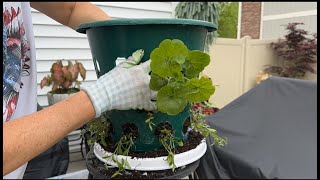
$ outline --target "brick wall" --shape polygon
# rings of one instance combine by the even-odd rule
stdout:
[[[252,39],[259,39],[260,35],[260,30],[261,10],[261,2],[242,2],[241,21],[241,28],[240,37],[249,36],[251,36]]]

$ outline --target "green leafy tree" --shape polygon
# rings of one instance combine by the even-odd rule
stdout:
[[[219,22],[219,27],[218,31],[219,37],[228,38],[237,38],[237,30],[238,18],[238,14],[239,2],[223,2],[221,5],[221,10]]]
[[[213,23],[218,27],[218,23],[220,10],[220,3],[218,2],[179,2],[175,10],[176,16],[177,18],[190,19],[201,20]],[[205,50],[208,51],[210,46],[213,42],[216,37],[217,39],[218,33],[216,31],[208,33],[207,39],[205,45]]]

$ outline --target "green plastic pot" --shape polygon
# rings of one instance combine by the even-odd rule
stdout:
[[[180,39],[191,50],[199,50],[203,51],[207,33],[216,30],[216,25],[208,22],[188,19],[122,19],[116,20],[98,21],[79,25],[77,32],[84,33],[87,35],[91,51],[96,72],[98,78],[113,69],[116,65],[115,61],[119,57],[127,58],[138,49],[143,49],[145,53],[142,62],[149,60],[151,52],[165,39]],[[111,121],[113,128],[113,139],[115,143],[122,137],[122,125],[129,122],[135,124],[139,130],[139,136],[135,141],[135,146],[134,151],[151,151],[161,148],[158,138],[153,132],[155,128],[151,131],[145,121],[147,118],[147,111],[129,110],[126,111],[112,111],[111,116]],[[174,135],[182,140],[186,140],[187,136],[182,131],[184,121],[190,116],[189,107],[186,107],[184,111],[177,115],[172,116],[162,113],[155,113],[152,122],[157,124],[168,121],[174,129]]]

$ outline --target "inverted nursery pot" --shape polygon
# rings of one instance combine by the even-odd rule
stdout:
[[[179,39],[191,50],[199,50],[203,51],[207,33],[216,30],[216,26],[210,22],[186,19],[122,19],[116,20],[98,21],[79,25],[77,32],[84,33],[87,35],[97,76],[99,77],[113,69],[116,65],[116,59],[119,57],[127,58],[138,49],[144,49],[144,55],[142,62],[149,60],[151,52],[165,39]],[[113,129],[113,139],[115,143],[122,137],[122,126],[126,123],[134,123],[137,127],[139,131],[139,135],[135,142],[133,151],[150,151],[155,150],[161,147],[158,137],[154,134],[155,128],[151,131],[145,121],[147,118],[147,111],[128,110],[126,111],[112,111],[110,117]],[[185,140],[188,136],[182,132],[184,122],[190,115],[188,106],[184,111],[174,117],[163,113],[155,113],[152,122],[156,125],[162,122],[168,121],[174,130],[175,137]]]

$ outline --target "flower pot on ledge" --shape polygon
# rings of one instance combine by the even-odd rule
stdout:
[[[100,21],[83,24],[78,27],[77,31],[87,35],[97,76],[98,78],[113,69],[116,65],[115,60],[119,57],[129,57],[132,53],[138,49],[143,49],[145,53],[142,62],[149,60],[151,52],[165,39],[179,39],[191,50],[198,50],[203,51],[207,33],[216,30],[216,25],[203,21],[184,19],[121,19],[119,20],[114,20]],[[131,110],[121,111],[115,110],[111,112],[110,118],[113,129],[113,140],[115,144],[120,139],[123,134],[122,126],[128,123],[132,123],[138,128],[139,136],[135,139],[133,151],[142,152],[152,151],[160,148],[161,146],[158,138],[155,134],[155,128],[151,131],[145,122],[148,116],[148,112],[139,110]],[[163,122],[168,122],[173,128],[175,137],[183,140],[187,140],[187,133],[182,133],[183,125],[190,115],[190,106],[187,106],[183,112],[173,116],[162,113],[154,113],[154,118],[152,122],[157,125]]]
[[[74,95],[76,93],[66,94],[53,94],[50,92],[47,93],[48,102],[49,106],[50,106],[59,102],[70,97]]]

